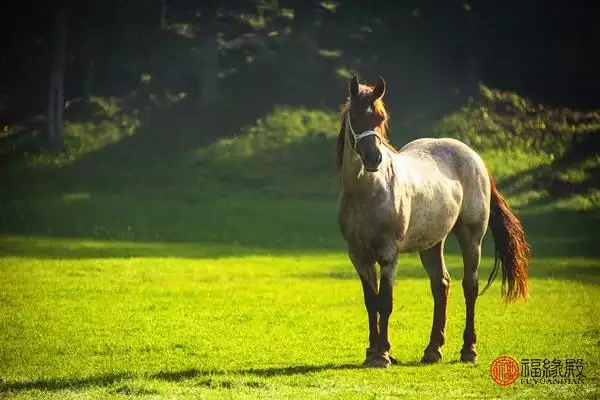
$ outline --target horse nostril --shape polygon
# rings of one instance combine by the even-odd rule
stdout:
[[[364,165],[367,170],[377,170],[382,161],[382,153],[379,151],[372,151],[367,153],[366,152],[364,159]]]

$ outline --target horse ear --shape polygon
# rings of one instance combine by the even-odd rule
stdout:
[[[386,85],[385,80],[381,77],[379,77],[376,85],[373,91],[373,95],[376,100],[381,98],[385,95]]]
[[[351,98],[354,98],[358,96],[359,90],[359,84],[358,79],[356,75],[354,75],[351,80],[350,82],[350,86],[349,86]]]

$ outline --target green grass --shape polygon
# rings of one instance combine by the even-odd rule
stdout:
[[[479,361],[475,366],[457,363],[464,320],[461,261],[453,238],[447,248],[447,261],[452,278],[445,358],[440,365],[424,366],[417,364],[429,337],[433,303],[426,276],[415,254],[404,255],[399,262],[395,306],[391,322],[393,353],[401,363],[386,370],[361,369],[367,339],[367,325],[360,284],[345,254],[336,223],[336,183],[332,173],[336,114],[327,111],[277,108],[233,137],[202,146],[180,146],[177,153],[160,152],[162,145],[145,138],[133,119],[119,128],[89,130],[74,123],[68,130],[70,140],[64,152],[27,157],[24,162],[0,171],[6,190],[0,193],[0,398],[418,398],[566,398],[591,399],[600,398],[600,250],[596,241],[600,215],[593,196],[576,192],[558,200],[536,185],[535,171],[554,170],[554,156],[533,142],[506,135],[482,144],[481,152],[514,207],[518,207],[533,247],[530,300],[505,307],[499,296],[499,281],[478,301],[477,316]],[[517,383],[503,390],[488,377],[491,360],[505,354],[518,358],[584,358],[584,385],[529,385]],[[439,129],[449,134],[466,121],[472,139],[481,114],[471,115],[468,108],[440,122]],[[572,180],[585,180],[598,164],[592,157],[559,172]],[[491,271],[493,250],[488,236],[481,266],[481,284]],[[557,142],[559,156],[568,150],[562,140]],[[529,106],[514,99],[510,101],[523,109]],[[502,146],[497,141],[514,141],[512,146]]]
[[[583,258],[536,258],[533,265],[532,296],[527,303],[504,307],[499,300],[497,283],[478,303],[479,363],[474,366],[456,363],[460,346],[464,311],[460,282],[459,257],[447,257],[455,280],[451,290],[445,362],[435,366],[416,365],[429,334],[432,301],[425,275],[415,256],[404,256],[400,263],[391,331],[394,353],[402,363],[385,371],[358,368],[364,353],[367,330],[360,286],[343,253],[203,257],[198,251],[192,257],[184,245],[148,244],[141,246],[128,243],[22,238],[21,246],[31,248],[33,255],[5,256],[1,263],[0,330],[2,377],[0,394],[22,398],[73,398],[177,396],[187,398],[324,397],[353,398],[401,396],[411,398],[465,398],[596,398],[599,394],[600,287],[597,272],[600,261]],[[488,376],[491,360],[502,353],[519,358],[584,358],[587,379],[585,385],[514,385],[505,389],[497,387]],[[115,246],[156,255],[139,256],[110,255]],[[74,254],[56,259],[51,249],[69,247]],[[491,258],[484,259],[483,271],[489,271]],[[47,256],[36,247],[48,248]],[[97,254],[87,252],[93,246]]]
[[[351,398],[403,396],[415,398],[486,398],[498,396],[516,398],[594,398],[600,394],[600,323],[600,262],[592,229],[600,218],[596,213],[529,213],[524,216],[534,249],[530,301],[506,307],[500,302],[498,282],[478,301],[479,363],[475,366],[456,363],[461,342],[464,313],[460,281],[462,274],[455,241],[450,242],[447,261],[454,279],[451,291],[446,359],[440,366],[421,366],[416,364],[428,339],[433,305],[426,276],[415,255],[405,255],[400,262],[391,330],[394,352],[402,363],[383,372],[359,368],[366,345],[366,318],[359,281],[348,261],[335,226],[335,207],[331,201],[297,200],[247,190],[215,187],[189,201],[183,193],[151,198],[135,197],[135,193],[74,195],[34,199],[20,211],[31,218],[32,209],[45,217],[22,231],[0,237],[0,379],[0,396],[23,398],[181,397],[186,398],[326,397]],[[488,376],[491,359],[504,353],[519,358],[584,358],[587,378],[584,386],[515,385],[501,390]],[[481,278],[486,279],[492,264],[490,244],[487,240]]]

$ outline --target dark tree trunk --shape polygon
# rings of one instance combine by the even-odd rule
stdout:
[[[318,68],[318,62],[317,55],[318,47],[316,31],[316,24],[318,5],[315,0],[293,0],[289,2],[294,11],[294,19],[292,23],[292,53],[289,59],[290,63],[283,77],[283,87],[285,96],[302,101],[302,98],[307,88],[306,83],[312,80],[311,76]]]
[[[317,9],[318,5],[316,1],[312,0],[293,0],[294,14],[294,18],[292,26],[292,33],[295,44],[305,55],[314,56],[318,48],[316,36],[316,27]]]
[[[87,60],[85,70],[84,72],[82,94],[84,106],[87,114],[90,109],[90,104],[93,91],[94,74],[95,64],[95,58],[91,58]]]
[[[160,19],[159,26],[159,30],[164,31],[167,27],[168,23],[167,16],[167,0],[161,0]]]
[[[217,95],[218,53],[217,32],[218,34],[217,23],[217,12],[216,8],[213,4],[212,6],[207,6],[203,20],[203,34],[201,39],[200,52],[201,66],[199,84],[199,105],[202,111],[207,111],[215,104]]]
[[[94,80],[95,76],[96,62],[100,53],[102,45],[102,40],[100,35],[96,30],[92,30],[89,34],[85,42],[85,53],[84,57],[85,61],[82,85],[82,96],[86,115],[90,110],[90,104],[94,89]]]
[[[49,144],[52,148],[59,148],[62,144],[64,123],[63,125],[64,105],[64,81],[66,57],[67,23],[67,11],[65,7],[62,7],[57,10],[55,17],[54,30],[54,40],[52,54],[52,68],[49,83],[47,119],[47,136]]]

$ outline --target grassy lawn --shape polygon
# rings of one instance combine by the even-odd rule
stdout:
[[[535,257],[531,270],[531,297],[528,302],[505,307],[500,300],[498,282],[478,302],[479,363],[474,366],[457,363],[464,319],[460,259],[452,242],[447,259],[454,280],[451,292],[445,360],[438,366],[417,365],[428,338],[432,312],[432,301],[426,277],[415,255],[405,255],[400,262],[391,330],[393,349],[401,364],[383,371],[360,368],[366,345],[367,329],[360,285],[345,255],[335,227],[332,201],[293,200],[255,193],[235,191],[214,196],[217,190],[191,204],[177,197],[161,201],[125,195],[64,196],[60,199],[39,198],[26,207],[43,210],[44,219],[33,225],[53,232],[4,235],[0,241],[0,358],[0,396],[23,398],[179,397],[240,398],[270,397],[283,398],[331,397],[352,398],[404,396],[410,398],[597,398],[600,394],[600,284],[598,252],[588,227],[598,223],[597,213],[526,214],[525,219],[531,233]],[[505,354],[520,358],[584,358],[585,385],[513,385],[503,390],[489,378],[489,366],[494,357]],[[488,240],[480,276],[486,279],[493,261]],[[219,225],[214,217],[226,209],[230,211]],[[153,232],[165,235],[167,239],[151,238]]]
[[[360,283],[345,254],[336,223],[331,134],[336,116],[306,111],[291,113],[287,110],[261,121],[244,136],[174,155],[151,158],[134,135],[104,137],[110,151],[97,151],[96,142],[84,143],[80,154],[33,160],[42,167],[1,171],[0,178],[9,190],[0,193],[0,398],[382,398],[537,398],[600,399],[600,249],[597,242],[600,214],[591,197],[581,194],[552,203],[545,192],[532,184],[537,179],[526,171],[551,165],[548,156],[521,149],[483,152],[498,181],[525,173],[506,193],[523,218],[533,249],[530,300],[505,307],[501,300],[499,281],[476,303],[479,361],[475,366],[458,363],[464,320],[461,262],[454,239],[448,244],[446,260],[452,276],[446,344],[442,364],[427,366],[417,364],[429,337],[433,307],[428,281],[415,253],[400,257],[394,312],[391,319],[392,353],[401,363],[384,370],[362,369],[368,331]],[[584,359],[584,384],[515,384],[502,389],[488,376],[491,361],[499,355],[528,358]],[[491,271],[493,250],[487,237],[480,274],[482,285]]]

